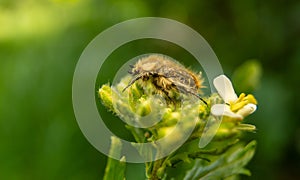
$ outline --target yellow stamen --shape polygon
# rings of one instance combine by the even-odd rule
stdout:
[[[252,103],[256,105],[257,104],[257,100],[255,98],[252,94],[250,94],[246,96],[245,99],[246,100],[250,103]]]
[[[241,102],[245,97],[246,96],[245,93],[241,93],[239,97],[236,101],[237,102]]]
[[[257,104],[257,102],[255,98],[252,94],[248,94],[246,97],[245,93],[241,93],[239,97],[236,101],[232,102],[230,102],[230,107],[231,111],[236,112],[242,108],[246,105],[250,103],[255,104]]]

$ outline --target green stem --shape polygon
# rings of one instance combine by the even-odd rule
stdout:
[[[150,180],[159,180],[160,178],[160,176],[159,178],[157,172],[158,170],[162,165],[165,159],[166,158],[161,158],[163,159],[160,159],[154,162],[154,163],[151,175]]]

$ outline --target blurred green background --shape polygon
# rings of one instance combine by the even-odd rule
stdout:
[[[164,1],[114,0],[0,0],[0,7],[0,120],[0,179],[102,179],[107,158],[91,146],[84,137],[77,124],[72,107],[72,78],[76,63],[87,44],[99,33],[110,26],[128,19],[146,16],[166,17],[179,21],[193,28],[203,36],[215,51],[226,74],[230,77],[235,74],[235,70],[249,59],[257,59],[256,63],[261,64],[263,73],[260,84],[254,87],[254,94],[260,103],[257,112],[248,118],[247,122],[255,124],[259,130],[252,136],[258,140],[257,154],[248,166],[253,175],[242,179],[300,179],[300,115],[299,111],[300,89],[299,83],[300,72],[300,1],[295,0],[274,2],[254,0],[206,1],[192,0],[184,3],[168,0]],[[176,45],[156,40],[141,40],[122,46],[110,56],[118,65],[106,63],[105,66],[112,68],[100,74],[102,78],[98,86],[111,80],[117,68],[127,60],[144,53],[153,52],[165,53],[177,59],[192,59],[191,55]],[[143,175],[143,168],[138,165],[130,164],[127,177],[139,177],[135,174]],[[105,117],[111,121],[112,128],[119,129],[123,124],[115,123],[108,112]],[[195,61],[186,61],[186,65],[192,66]],[[120,136],[126,136],[126,132],[121,132]]]

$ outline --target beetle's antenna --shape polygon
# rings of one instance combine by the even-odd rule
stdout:
[[[122,91],[123,92],[128,88],[136,81],[142,77],[141,75],[134,77],[129,83]]]

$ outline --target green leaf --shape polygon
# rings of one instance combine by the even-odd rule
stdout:
[[[238,142],[237,136],[233,136],[225,140],[217,141],[214,140],[208,144],[205,148],[199,148],[199,138],[196,139],[186,143],[183,145],[177,150],[169,156],[167,158],[162,165],[161,168],[166,170],[165,173],[169,176],[167,177],[172,177],[172,176],[177,179],[180,175],[179,179],[183,179],[185,172],[191,169],[192,168],[194,163],[195,163],[195,159],[200,159],[204,161],[205,162],[209,162],[213,161],[218,158],[230,148]]]
[[[253,141],[244,147],[243,147],[239,144],[236,145],[230,149],[216,160],[210,163],[206,161],[202,160],[197,160],[193,168],[186,173],[185,180],[190,180],[199,179],[203,180],[210,179],[223,179],[230,176],[239,174],[250,175],[250,171],[245,169],[244,168],[244,167],[252,158],[254,154],[256,146],[256,141]]]
[[[105,171],[104,180],[124,180],[125,178],[126,160],[124,156],[121,159],[121,155],[122,145],[120,139],[117,138],[112,136],[111,139],[111,146],[109,152],[109,157],[119,157],[120,159],[121,160],[111,159],[113,158],[108,158],[108,160]]]

